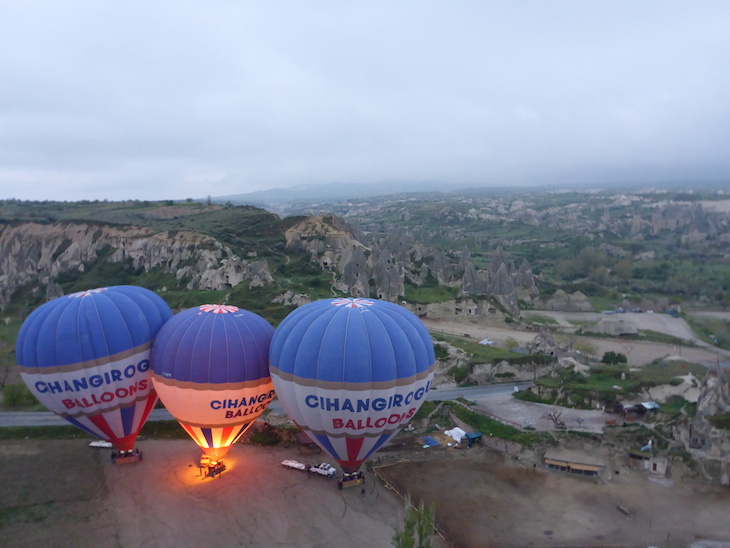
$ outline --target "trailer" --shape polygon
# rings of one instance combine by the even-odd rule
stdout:
[[[284,460],[281,464],[285,467],[299,470],[306,471],[307,470],[307,466],[303,463],[299,462],[295,460]]]

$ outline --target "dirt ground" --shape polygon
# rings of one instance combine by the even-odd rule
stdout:
[[[196,462],[198,450],[189,440],[149,440],[138,442],[146,457],[141,464],[113,465],[109,460],[109,450],[91,448],[82,440],[52,441],[3,442],[0,448],[0,546],[9,548],[48,547],[92,547],[96,548],[194,546],[387,547],[403,515],[403,502],[371,473],[367,473],[364,495],[359,488],[337,490],[335,481],[284,468],[279,464],[285,457],[316,462],[321,454],[298,455],[296,448],[265,448],[237,444],[227,458],[230,469],[215,479],[199,477]],[[379,469],[389,482],[420,500],[437,502],[437,521],[447,537],[446,543],[437,539],[435,547],[542,546],[685,546],[702,538],[730,542],[730,490],[678,483],[668,488],[650,481],[645,474],[626,469],[606,483],[525,466],[484,448],[463,449],[433,448],[417,453],[412,444],[402,454],[392,448],[387,454],[413,461]],[[616,508],[618,504],[632,511],[628,517]]]
[[[487,398],[476,399],[475,408],[500,418],[508,420],[522,426],[531,426],[540,431],[551,431],[556,429],[555,421],[546,416],[556,409],[554,406],[515,399],[511,393]],[[607,415],[601,410],[591,410],[571,409],[559,407],[557,411],[561,412],[559,419],[563,421],[567,428],[575,431],[597,433],[602,433],[608,419],[615,419],[615,416]]]
[[[396,465],[379,470],[399,489],[410,491],[416,500],[436,501],[438,522],[455,548],[470,547],[577,546],[684,547],[701,540],[730,541],[730,524],[727,519],[730,511],[730,491],[724,488],[676,483],[669,488],[651,481],[644,473],[624,468],[608,482],[572,476],[538,467],[523,467],[514,460],[494,452],[481,449],[461,450],[444,449],[444,458]],[[619,510],[618,505],[630,511],[629,516]]]
[[[137,443],[144,452],[143,463],[113,465],[110,461],[110,450],[90,448],[87,441],[28,441],[2,442],[0,446],[0,546],[10,548],[44,547],[105,548],[216,546],[283,547],[388,547],[403,512],[403,502],[371,475],[366,478],[365,494],[357,487],[338,491],[334,480],[282,467],[280,462],[288,457],[314,462],[322,455],[298,455],[296,448],[264,448],[239,444],[232,448],[226,460],[229,470],[214,479],[200,477],[196,461],[201,453],[191,440],[148,440]]]

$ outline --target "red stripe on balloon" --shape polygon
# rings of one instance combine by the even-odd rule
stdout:
[[[114,443],[117,438],[112,429],[111,429],[102,413],[88,417],[91,422],[104,433],[108,441]]]
[[[230,439],[231,434],[234,428],[235,427],[226,427],[222,429],[221,436],[221,446],[226,446],[231,444],[232,443]]]
[[[207,441],[203,438],[202,444],[199,438],[196,431],[190,426],[184,423],[178,421],[181,425],[188,433],[197,445],[198,445],[202,448],[208,446]]]
[[[346,438],[346,445],[347,451],[348,461],[357,461],[362,445],[364,441],[364,437],[354,439],[352,438]]]
[[[157,392],[153,389],[149,393],[145,408],[140,420],[140,424],[138,432],[142,427],[145,423],[149,415],[157,402]]]

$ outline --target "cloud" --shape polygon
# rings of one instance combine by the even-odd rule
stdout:
[[[575,1],[535,2],[464,2],[453,6],[435,2],[306,3],[260,2],[131,2],[120,4],[32,1],[0,5],[0,80],[0,197],[31,199],[155,199],[228,194],[307,183],[358,183],[394,178],[418,181],[439,180],[477,184],[554,182],[555,177],[601,182],[607,173],[620,173],[629,180],[664,179],[690,172],[698,177],[728,178],[730,63],[730,36],[726,28],[730,6],[723,2],[615,2],[608,5]]]

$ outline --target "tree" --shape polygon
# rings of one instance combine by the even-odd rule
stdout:
[[[603,265],[597,267],[592,269],[589,274],[589,278],[594,282],[600,285],[605,285],[609,280],[609,272],[607,267]]]
[[[544,418],[551,420],[556,428],[564,426],[565,422],[561,420],[562,410],[555,408],[553,408],[550,412],[544,415]]]
[[[403,525],[403,529],[396,532],[392,539],[394,548],[431,548],[431,540],[434,528],[435,520],[435,503],[433,503],[426,508],[422,500],[416,509],[413,505],[410,494],[407,494],[405,500],[405,511]]]
[[[503,345],[506,350],[511,351],[519,346],[519,343],[513,337],[509,336],[504,340]]]
[[[411,495],[407,493],[405,501],[405,512],[403,520],[403,529],[396,532],[393,538],[393,546],[396,548],[414,548],[415,544],[415,531],[418,519],[416,512],[411,503]]]
[[[617,353],[612,351],[607,351],[609,352],[605,352],[601,360],[602,363],[611,364],[616,364],[627,363],[627,356],[621,353]]]
[[[595,356],[598,350],[597,346],[591,342],[586,340],[581,340],[576,342],[573,346],[575,350],[585,355],[591,356]]]
[[[431,503],[426,509],[423,500],[419,504],[417,512],[418,516],[417,530],[418,536],[418,548],[431,548],[431,541],[433,533],[435,521],[435,502]]]
[[[623,259],[617,263],[614,267],[614,272],[618,278],[619,278],[623,281],[628,281],[632,278],[633,272],[633,264],[632,259],[630,256]]]

